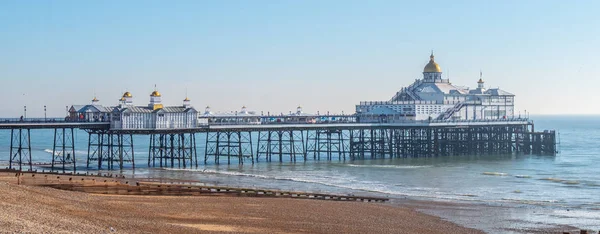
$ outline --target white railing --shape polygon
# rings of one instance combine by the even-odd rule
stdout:
[[[407,104],[438,104],[451,105],[456,104],[462,102],[460,101],[432,101],[418,100],[416,101],[362,101],[358,104],[361,105],[386,105]]]

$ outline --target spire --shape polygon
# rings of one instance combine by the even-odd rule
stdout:
[[[484,89],[484,82],[482,78],[482,72],[480,69],[480,77],[477,83],[478,83],[478,89]]]
[[[434,59],[434,54],[432,49],[431,51],[430,60],[433,61]]]

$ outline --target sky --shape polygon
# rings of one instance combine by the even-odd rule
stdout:
[[[47,106],[47,116],[65,116],[65,107],[75,104],[88,104],[95,95],[103,105],[116,105],[123,92],[131,91],[136,105],[146,105],[155,86],[161,92],[165,105],[180,105],[187,94],[195,107],[201,111],[208,105],[215,111],[236,111],[245,105],[251,110],[276,113],[293,111],[300,104],[307,113],[354,113],[355,105],[362,101],[388,100],[400,89],[420,77],[432,49],[446,77],[454,84],[475,87],[481,71],[487,87],[499,87],[516,95],[516,110],[536,114],[600,114],[599,102],[600,73],[597,67],[600,37],[600,1],[527,0],[475,1],[354,1],[346,0],[310,1],[276,0],[176,1],[75,1],[2,0],[0,4],[0,97],[0,117],[16,117],[23,114],[23,107],[27,105],[27,117],[44,117],[43,105]]]

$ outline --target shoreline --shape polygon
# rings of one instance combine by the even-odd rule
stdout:
[[[388,205],[358,202],[346,202],[266,197],[262,198],[248,197],[207,196],[107,195],[68,191],[45,187],[26,185],[18,185],[18,177],[6,175],[0,177],[1,220],[0,225],[8,232],[108,232],[112,230],[128,233],[148,232],[159,233],[196,233],[200,231],[211,233],[235,232],[258,233],[397,233],[484,233],[478,230],[466,228],[434,216],[425,214],[407,207],[396,207]]]
[[[61,190],[67,192],[82,192],[89,195],[106,196],[119,200],[119,197],[142,197],[146,199],[153,199],[162,200],[166,197],[226,197],[230,199],[239,199],[254,198],[258,199],[313,200],[326,200],[322,202],[359,204],[364,203],[379,203],[374,205],[378,205],[401,209],[408,209],[422,215],[430,216],[453,225],[481,232],[498,233],[547,233],[580,232],[578,228],[566,225],[543,225],[539,223],[527,222],[517,219],[505,219],[507,215],[512,216],[517,215],[524,210],[513,207],[497,206],[486,204],[451,202],[427,200],[408,197],[387,199],[388,198],[332,194],[297,192],[274,190],[268,190],[255,188],[249,189],[235,187],[200,185],[204,182],[192,180],[183,180],[159,178],[126,178],[122,175],[100,174],[43,173],[8,171],[2,170],[0,174],[0,180],[16,186],[27,186],[33,188],[41,188]]]

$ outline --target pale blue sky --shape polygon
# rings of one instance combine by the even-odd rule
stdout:
[[[63,116],[65,105],[89,103],[95,93],[104,105],[114,105],[125,90],[132,91],[137,105],[146,105],[155,83],[163,96],[164,104],[180,104],[187,91],[193,105],[202,111],[207,104],[217,111],[238,110],[243,104],[256,111],[288,112],[301,104],[307,112],[325,111],[353,113],[355,104],[362,100],[387,100],[398,90],[420,77],[431,50],[435,50],[436,60],[454,84],[475,87],[481,69],[487,86],[502,88],[517,95],[517,108],[536,114],[600,114],[597,102],[600,100],[598,62],[600,31],[600,1],[434,1],[111,1],[16,1],[2,0],[0,4],[0,79],[2,84],[0,116],[20,116],[24,105],[28,105],[28,116],[43,116],[43,105],[47,105],[51,116]]]

